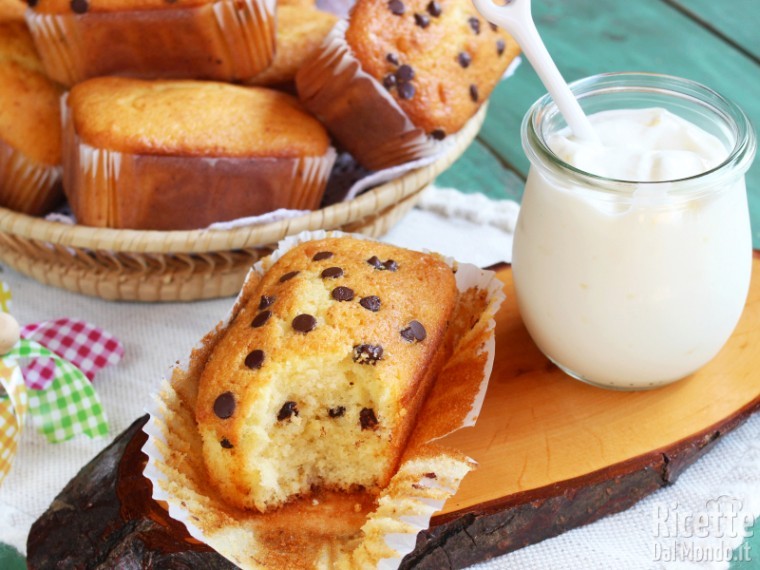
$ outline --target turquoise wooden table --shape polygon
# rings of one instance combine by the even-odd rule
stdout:
[[[602,72],[639,71],[663,73],[692,79],[711,87],[738,104],[749,116],[756,130],[760,125],[760,0],[640,0],[634,3],[615,0],[532,0],[534,17],[546,44],[566,79],[570,81]],[[520,200],[528,167],[520,142],[519,129],[521,120],[529,106],[546,92],[530,65],[525,61],[510,80],[502,83],[492,96],[488,116],[479,137],[458,162],[438,179],[437,184],[471,192],[482,192],[492,197]],[[751,214],[754,249],[760,249],[760,160],[756,160],[746,178]],[[753,561],[732,563],[732,570],[760,569],[760,521],[757,521],[747,541]]]
[[[644,71],[665,73],[692,79],[712,87],[737,103],[747,112],[756,127],[760,122],[760,0],[640,0],[636,2],[624,2],[620,0],[533,0],[534,15],[547,45],[568,81],[602,72],[619,71]],[[458,162],[438,180],[438,185],[454,187],[466,192],[482,192],[494,198],[520,199],[528,166],[520,145],[519,124],[526,110],[545,91],[528,63],[522,63],[514,77],[497,88],[492,98],[487,120],[478,139]],[[746,177],[751,211],[754,248],[760,248],[760,161],[756,162]],[[760,524],[755,524],[753,537],[747,540],[755,561],[733,564],[733,570],[760,568]],[[0,544],[0,568],[6,570],[26,568],[23,559]]]

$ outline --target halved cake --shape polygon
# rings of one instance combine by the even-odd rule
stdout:
[[[303,243],[290,250],[267,271],[246,306],[239,312],[209,358],[200,380],[196,417],[203,440],[203,453],[209,474],[227,501],[237,506],[265,511],[317,488],[347,491],[362,489],[373,491],[383,488],[394,473],[421,406],[443,362],[448,357],[442,343],[458,296],[453,269],[437,256],[351,238],[331,238]]]

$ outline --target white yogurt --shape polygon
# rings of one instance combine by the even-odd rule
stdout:
[[[550,137],[548,141],[549,147],[560,159],[585,172],[611,179],[646,182],[654,182],[680,179],[698,175],[714,168],[727,158],[728,151],[719,139],[669,111],[658,108],[601,111],[589,117],[598,141],[579,140],[566,129]]]
[[[751,268],[751,236],[743,172],[712,176],[713,185],[689,190],[680,180],[710,171],[726,160],[732,148],[693,124],[664,109],[608,110],[589,116],[599,141],[577,140],[566,130],[545,139],[559,159],[586,173],[614,180],[639,181],[618,186],[607,179],[602,190],[584,182],[589,178],[574,177],[570,169],[537,163],[534,153],[514,240],[513,261],[515,285],[522,318],[535,342],[544,353],[571,374],[593,384],[623,389],[641,389],[662,385],[687,376],[712,359],[729,338],[741,315],[748,291]]]

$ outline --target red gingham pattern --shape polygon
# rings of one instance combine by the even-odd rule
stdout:
[[[22,327],[21,338],[34,340],[77,367],[92,381],[96,373],[106,366],[118,363],[124,353],[123,345],[115,337],[103,330],[84,321],[66,318],[35,323]],[[22,370],[27,386],[33,389],[45,389],[53,379],[55,374],[55,363],[50,359],[34,359]]]

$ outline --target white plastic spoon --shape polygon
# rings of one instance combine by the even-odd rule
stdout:
[[[473,0],[474,5],[487,20],[506,30],[517,42],[535,70],[573,133],[577,138],[585,140],[596,140],[597,138],[592,126],[558,69],[545,46],[536,27],[531,14],[531,0],[508,0],[502,5],[497,4],[492,0]]]

